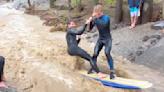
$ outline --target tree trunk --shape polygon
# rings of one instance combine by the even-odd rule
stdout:
[[[98,5],[99,4],[99,0],[93,0],[94,5]]]
[[[71,0],[68,0],[69,11],[71,11],[72,8],[71,4]]]
[[[143,8],[142,15],[142,19],[141,23],[144,24],[151,21],[152,14],[153,10],[153,0],[144,0]]]
[[[117,24],[121,22],[122,20],[122,15],[123,9],[122,11],[123,0],[116,0],[116,4],[115,13],[115,23]]]
[[[29,9],[31,7],[31,3],[30,0],[28,0]]]
[[[81,0],[79,0],[77,6],[78,13],[79,11],[80,13],[83,9],[81,2]]]
[[[50,8],[54,8],[54,1],[57,1],[55,0],[50,0],[49,4],[50,2]]]

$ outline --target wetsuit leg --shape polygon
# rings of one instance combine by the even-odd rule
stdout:
[[[0,56],[0,83],[2,80],[2,78],[4,65],[5,60],[4,57]]]
[[[101,50],[103,46],[103,44],[99,38],[94,49],[94,53],[93,58],[94,62],[98,63],[97,62],[97,58],[99,54],[99,53]],[[92,67],[88,72],[88,74],[91,74],[92,72],[92,70],[94,70]]]
[[[108,39],[110,40],[106,40],[105,45],[105,53],[107,57],[109,66],[110,66],[110,70],[112,70],[110,73],[110,79],[114,79],[116,76],[113,70],[114,70],[114,66],[112,57],[110,53],[112,45],[112,39]]]
[[[110,65],[110,70],[114,70],[113,64],[113,60],[111,54],[110,55],[112,44],[112,39],[110,39],[106,41],[105,46],[105,55],[107,56],[109,67]]]
[[[89,61],[90,61],[90,63],[93,69],[98,73],[99,73],[99,70],[96,63],[93,61],[91,56],[85,51],[79,47],[78,46],[74,46],[67,49],[70,49],[68,51],[70,55],[75,55],[85,59]]]
[[[101,50],[103,46],[103,44],[99,38],[94,49],[94,52],[93,59],[96,63],[97,62],[97,58],[99,54],[99,53]]]

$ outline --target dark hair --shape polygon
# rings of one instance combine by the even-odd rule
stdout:
[[[66,28],[66,32],[68,28],[68,26],[71,22],[75,22],[72,20],[70,20],[66,22],[67,27]]]
[[[66,24],[68,25],[72,22],[75,22],[73,20],[69,20]]]

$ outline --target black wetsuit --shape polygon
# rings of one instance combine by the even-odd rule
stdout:
[[[90,63],[93,69],[98,73],[99,73],[99,70],[95,62],[93,61],[91,56],[85,51],[78,46],[78,44],[80,41],[80,39],[76,40],[76,35],[81,35],[85,30],[87,26],[87,24],[85,24],[82,29],[78,31],[73,28],[68,28],[66,36],[67,43],[68,49],[67,50],[69,55],[76,56],[80,56],[80,57],[85,59],[89,61],[90,61]]]
[[[90,30],[92,29],[94,25],[96,25],[98,29],[99,33],[99,38],[95,47],[94,52],[93,59],[96,63],[97,62],[97,58],[99,54],[99,53],[104,45],[105,47],[105,55],[107,56],[109,67],[110,65],[110,70],[114,70],[113,64],[113,60],[110,53],[112,44],[112,39],[110,31],[110,19],[108,15],[103,15],[99,18],[97,18],[92,21],[90,25]]]
[[[5,59],[4,57],[0,56],[0,82],[4,80],[2,80],[3,71],[4,67]]]

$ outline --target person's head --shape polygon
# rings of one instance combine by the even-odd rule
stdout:
[[[70,21],[67,23],[69,29],[70,28],[75,28],[76,26],[76,25],[74,21]]]
[[[101,5],[96,5],[95,7],[94,5],[93,13],[95,16],[93,17],[97,18],[101,17],[103,14],[103,10]]]

